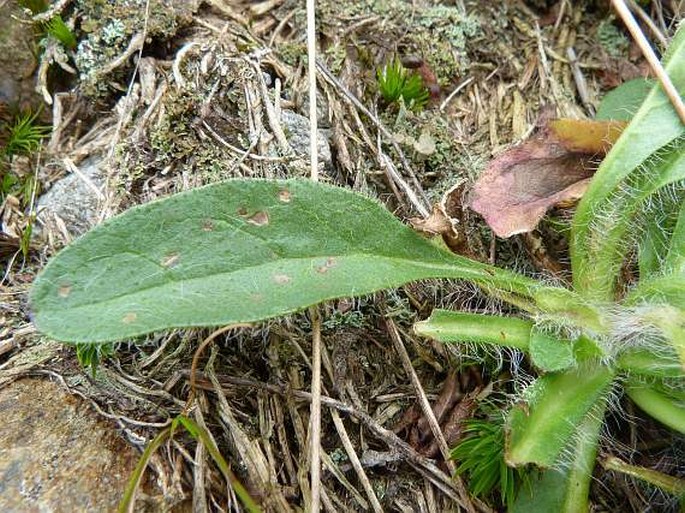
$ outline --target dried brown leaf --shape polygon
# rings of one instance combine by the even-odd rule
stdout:
[[[483,216],[488,224],[498,236],[505,237],[533,230],[549,208],[556,205],[575,201],[582,196],[597,165],[597,159],[605,154],[622,131],[624,123],[561,119],[549,122],[541,132],[522,144],[509,150],[493,160],[474,186],[469,197],[468,206]]]

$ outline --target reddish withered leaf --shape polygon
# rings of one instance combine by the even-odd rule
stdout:
[[[469,207],[483,216],[488,224],[498,236],[505,237],[533,230],[549,208],[556,205],[575,201],[583,195],[600,159],[604,156],[623,130],[625,123],[600,121],[559,119],[551,121],[536,135],[522,144],[507,151],[492,161],[473,187],[467,203]]]

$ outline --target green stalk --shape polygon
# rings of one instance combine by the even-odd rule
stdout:
[[[146,468],[152,456],[171,434],[171,428],[166,428],[157,435],[146,447],[132,474],[127,483],[122,500],[119,504],[118,509],[118,513],[133,513],[135,502],[135,493],[139,486]]]
[[[683,497],[685,494],[685,480],[662,473],[654,470],[639,466],[631,465],[616,457],[610,456],[602,460],[603,469],[615,471],[640,479],[669,493],[678,497]]]
[[[526,351],[529,344],[531,330],[533,326],[532,321],[509,317],[491,315],[475,314],[436,309],[429,318],[414,325],[414,329],[417,334],[435,339],[444,342],[472,342],[485,343],[503,347],[511,347]]]
[[[628,395],[638,407],[663,424],[681,433],[685,434],[685,409],[682,403],[670,397],[659,390],[653,385],[648,385],[636,380],[629,380],[626,385],[625,390]]]
[[[209,435],[202,427],[198,425],[191,419],[182,415],[177,418],[179,422],[189,433],[194,438],[202,443],[205,447],[228,483],[234,491],[249,513],[260,513],[261,509],[252,498],[248,492],[232,471],[230,467]]]
[[[603,422],[607,402],[606,397],[602,397],[578,427],[576,444],[574,448],[574,454],[568,476],[569,484],[565,498],[563,507],[561,511],[565,513],[577,513],[589,511],[589,494],[593,471],[596,461],[599,435]]]

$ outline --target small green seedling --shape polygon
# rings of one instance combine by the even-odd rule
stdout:
[[[685,434],[685,293],[685,129],[661,88],[654,86],[596,173],[573,218],[570,237],[573,287],[551,284],[452,254],[412,232],[377,202],[344,189],[300,180],[233,180],[182,193],[163,200],[136,207],[92,230],[51,260],[34,283],[30,299],[37,328],[50,337],[67,342],[105,343],[177,327],[210,326],[256,321],[284,315],[330,299],[361,295],[427,278],[465,279],[520,309],[520,317],[486,315],[438,310],[414,327],[418,333],[447,342],[463,342],[518,349],[526,354],[540,374],[514,402],[506,417],[504,458],[509,466],[522,467],[533,464],[545,469],[530,495],[519,494],[512,511],[588,511],[588,495],[604,413],[613,394],[622,388],[641,409],[673,429]],[[663,63],[680,94],[685,94],[685,28],[680,28]],[[660,216],[650,215],[655,204],[671,222],[663,225]]]
[[[38,23],[39,35],[41,38],[49,35],[53,37],[69,50],[74,50],[77,45],[77,39],[71,30],[62,19],[60,15],[55,15],[47,21]],[[44,12],[48,9],[49,3],[45,0],[20,0],[19,4],[30,11],[34,15]]]
[[[76,345],[76,352],[79,363],[82,367],[87,368],[89,367],[93,376],[95,376],[100,363],[107,358],[115,354],[116,350],[116,344],[103,344],[81,343]]]
[[[500,497],[500,503],[508,509],[512,507],[518,493],[522,486],[529,485],[528,473],[523,469],[512,468],[506,464],[504,451],[505,445],[505,434],[504,417],[499,407],[490,412],[487,419],[470,419],[465,422],[462,431],[464,437],[452,451],[450,456],[458,463],[457,474],[464,475],[468,478],[469,491],[476,497],[487,498],[498,490]]]
[[[40,110],[33,113],[29,111],[21,114],[16,117],[13,123],[6,128],[3,127],[3,131],[7,132],[7,144],[0,150],[5,157],[10,157],[14,155],[29,154],[37,150],[41,143],[42,139],[49,135],[51,127],[37,124],[36,121],[40,114]]]
[[[398,58],[394,58],[377,71],[377,76],[378,90],[386,104],[393,104],[397,103],[401,100],[407,108],[417,111],[423,109],[427,103],[430,97],[430,93],[423,83],[423,79],[418,73],[410,72],[406,69]]]

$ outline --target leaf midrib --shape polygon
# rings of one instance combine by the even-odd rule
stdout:
[[[95,301],[91,300],[69,305],[67,308],[49,308],[42,311],[74,311],[85,306],[104,305],[115,302],[119,299],[132,296],[156,289],[163,289],[169,285],[184,282],[195,282],[213,278],[219,278],[240,272],[253,269],[257,272],[259,268],[276,264],[280,262],[291,262],[310,261],[323,258],[337,258],[348,259],[361,258],[383,260],[411,265],[420,268],[444,270],[444,274],[429,276],[425,278],[453,278],[481,272],[488,274],[485,270],[474,269],[470,270],[461,268],[458,264],[452,265],[433,262],[426,263],[416,260],[378,255],[370,253],[345,253],[344,255],[336,254],[325,254],[303,257],[284,258],[261,263],[255,266],[248,266],[237,268],[227,271],[171,281],[142,288],[100,300]],[[489,275],[480,277],[483,281],[493,277]]]

